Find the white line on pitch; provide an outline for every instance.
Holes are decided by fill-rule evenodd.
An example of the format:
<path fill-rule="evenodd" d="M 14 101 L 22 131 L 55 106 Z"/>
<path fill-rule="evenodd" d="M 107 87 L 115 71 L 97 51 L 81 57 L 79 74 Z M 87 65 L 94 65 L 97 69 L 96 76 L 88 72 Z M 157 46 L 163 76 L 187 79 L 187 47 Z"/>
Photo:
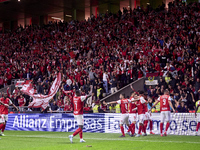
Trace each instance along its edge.
<path fill-rule="evenodd" d="M 200 142 L 196 142 L 184 141 L 166 141 L 150 140 L 142 140 L 141 138 L 141 140 L 137 138 L 138 139 L 134 138 L 130 139 L 120 138 L 89 138 L 85 137 L 84 139 L 99 140 L 103 140 L 118 141 L 134 141 L 132 142 L 136 141 L 149 142 L 157 142 L 166 143 L 164 142 L 171 143 L 187 143 L 196 144 L 200 144 Z M 52 136 L 37 135 L 9 135 L 7 136 L 18 137 L 31 137 L 46 138 L 58 138 L 65 139 L 69 137 L 58 137 L 54 136 L 50 137 Z"/>

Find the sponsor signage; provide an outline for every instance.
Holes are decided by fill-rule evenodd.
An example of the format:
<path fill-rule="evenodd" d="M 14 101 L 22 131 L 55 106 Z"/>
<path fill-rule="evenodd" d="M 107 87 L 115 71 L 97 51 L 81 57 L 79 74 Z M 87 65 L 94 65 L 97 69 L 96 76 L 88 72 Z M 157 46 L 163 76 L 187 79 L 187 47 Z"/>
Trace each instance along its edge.
<path fill-rule="evenodd" d="M 7 123 L 6 130 L 30 131 L 46 131 L 69 132 L 74 132 L 78 127 L 77 123 L 74 119 L 74 118 L 73 114 L 52 113 L 50 114 L 41 114 L 37 113 L 39 114 L 8 114 L 9 118 Z M 84 114 L 84 127 L 83 131 L 86 132 L 111 133 L 121 133 L 119 123 L 121 114 L 112 113 L 100 114 L 102 113 L 98 114 Z M 195 135 L 197 122 L 194 113 L 179 113 L 175 114 L 171 114 L 171 121 L 170 126 L 168 130 L 168 134 L 177 135 Z M 158 113 L 152 113 L 153 127 L 153 132 L 156 134 L 160 134 L 159 124 L 160 122 L 160 114 Z M 136 133 L 138 130 L 138 121 L 136 127 Z M 149 133 L 149 125 L 147 128 L 147 133 Z M 128 129 L 126 126 L 125 128 L 126 132 Z M 165 123 L 164 126 L 165 128 Z"/>

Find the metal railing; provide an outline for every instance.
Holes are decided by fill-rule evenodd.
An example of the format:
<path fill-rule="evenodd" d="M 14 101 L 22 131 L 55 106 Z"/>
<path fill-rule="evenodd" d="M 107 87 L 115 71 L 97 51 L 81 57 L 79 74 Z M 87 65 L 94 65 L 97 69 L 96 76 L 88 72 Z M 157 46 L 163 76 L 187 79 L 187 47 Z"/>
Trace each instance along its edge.
<path fill-rule="evenodd" d="M 100 100 L 103 101 L 109 102 L 112 101 L 117 100 L 119 99 L 119 95 L 123 93 L 124 94 L 126 95 L 124 96 L 130 96 L 130 94 L 132 91 L 132 89 L 130 87 L 131 84 L 136 91 L 140 90 L 144 90 L 144 83 L 145 77 L 143 77 L 131 83 L 120 89 L 116 92 Z"/>

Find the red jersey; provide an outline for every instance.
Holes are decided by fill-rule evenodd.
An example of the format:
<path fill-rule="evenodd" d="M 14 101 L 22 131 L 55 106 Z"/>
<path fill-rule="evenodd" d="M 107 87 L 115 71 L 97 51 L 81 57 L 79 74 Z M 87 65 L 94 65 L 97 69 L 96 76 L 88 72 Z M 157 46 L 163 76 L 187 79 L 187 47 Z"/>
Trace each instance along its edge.
<path fill-rule="evenodd" d="M 64 111 L 72 111 L 72 107 L 68 104 L 65 104 L 64 107 Z"/>
<path fill-rule="evenodd" d="M 0 104 L 0 114 L 6 114 L 7 116 L 8 112 L 8 107 L 5 106 Z M 5 104 L 9 105 L 13 103 L 12 102 L 9 98 L 3 99 L 5 98 L 0 98 L 0 101 Z"/>
<path fill-rule="evenodd" d="M 128 110 L 130 115 L 132 113 L 137 113 L 137 111 L 132 109 L 136 108 L 136 106 L 135 102 L 131 102 L 130 104 L 129 102 L 129 110 Z M 129 99 L 134 99 L 132 97 Z"/>
<path fill-rule="evenodd" d="M 121 112 L 123 114 L 128 113 L 128 104 L 131 103 L 131 100 L 127 99 L 121 99 L 123 100 L 118 100 L 117 103 L 120 104 Z"/>
<path fill-rule="evenodd" d="M 20 107 L 26 102 L 25 99 L 26 98 L 18 98 L 18 103 Z"/>
<path fill-rule="evenodd" d="M 83 111 L 84 101 L 87 97 L 88 96 L 77 96 L 79 97 L 75 96 L 74 96 L 73 100 L 74 110 L 74 115 L 83 115 Z"/>
<path fill-rule="evenodd" d="M 163 95 L 159 97 L 158 100 L 160 103 L 160 111 L 170 111 L 170 108 L 169 101 L 171 101 L 171 97 L 168 95 Z"/>
<path fill-rule="evenodd" d="M 143 114 L 145 114 L 145 106 L 144 106 L 146 102 L 146 100 L 142 97 L 140 97 L 140 99 L 137 103 L 137 107 L 138 115 Z"/>
<path fill-rule="evenodd" d="M 146 103 L 142 104 L 144 105 L 144 109 L 145 113 L 148 112 L 148 108 Z"/>

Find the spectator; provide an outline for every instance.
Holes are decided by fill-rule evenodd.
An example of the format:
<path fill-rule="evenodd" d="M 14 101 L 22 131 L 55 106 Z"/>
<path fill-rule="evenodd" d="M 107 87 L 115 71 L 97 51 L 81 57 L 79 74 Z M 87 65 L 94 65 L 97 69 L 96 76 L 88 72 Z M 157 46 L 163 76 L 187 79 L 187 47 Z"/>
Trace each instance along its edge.
<path fill-rule="evenodd" d="M 178 105 L 177 108 L 176 108 L 179 113 L 184 113 L 188 112 L 186 108 L 185 109 L 185 105 L 184 101 L 181 102 L 176 105 Z"/>
<path fill-rule="evenodd" d="M 19 97 L 18 96 L 18 101 L 19 111 L 24 111 L 24 108 L 23 107 L 25 106 L 26 100 L 21 93 Z"/>
<path fill-rule="evenodd" d="M 67 98 L 64 106 L 64 111 L 72 111 L 73 109 L 71 106 L 70 102 Z"/>
<path fill-rule="evenodd" d="M 116 91 L 117 93 L 117 82 L 115 78 L 113 78 L 110 83 L 109 81 L 109 84 L 111 84 L 111 94 L 115 93 Z"/>
<path fill-rule="evenodd" d="M 88 98 L 86 104 L 87 102 L 88 107 L 92 107 L 93 100 L 95 103 L 96 100 L 95 95 L 96 94 L 92 93 L 92 96 Z"/>
<path fill-rule="evenodd" d="M 115 113 L 116 109 L 114 104 L 111 104 L 109 107 L 109 112 L 111 113 Z"/>
<path fill-rule="evenodd" d="M 52 105 L 51 103 L 51 108 L 52 112 L 55 112 L 59 110 L 59 108 L 56 103 L 56 101 L 53 101 Z"/>
<path fill-rule="evenodd" d="M 106 93 L 108 93 L 108 83 L 109 77 L 107 71 L 104 71 L 103 76 L 103 86 L 105 90 Z"/>
<path fill-rule="evenodd" d="M 85 105 L 83 109 L 85 111 L 90 111 L 90 108 L 86 102 Z"/>
<path fill-rule="evenodd" d="M 63 101 L 59 95 L 56 103 L 59 108 L 60 111 L 63 111 L 64 110 L 64 106 Z"/>

